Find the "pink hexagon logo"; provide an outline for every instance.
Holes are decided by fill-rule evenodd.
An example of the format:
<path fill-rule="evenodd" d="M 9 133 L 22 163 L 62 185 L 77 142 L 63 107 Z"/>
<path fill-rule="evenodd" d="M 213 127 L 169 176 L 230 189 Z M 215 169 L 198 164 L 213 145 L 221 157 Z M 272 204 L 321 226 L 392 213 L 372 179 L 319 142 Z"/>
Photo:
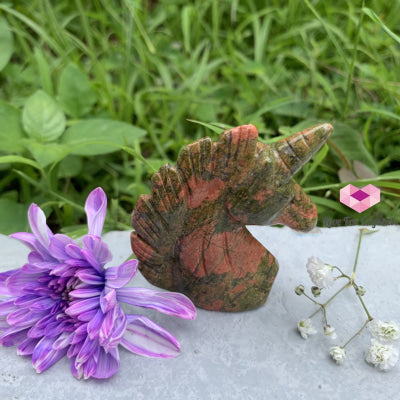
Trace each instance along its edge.
<path fill-rule="evenodd" d="M 362 188 L 358 188 L 350 184 L 340 189 L 340 202 L 351 208 L 359 213 L 361 213 L 367 209 L 380 202 L 380 189 L 370 184 Z"/>

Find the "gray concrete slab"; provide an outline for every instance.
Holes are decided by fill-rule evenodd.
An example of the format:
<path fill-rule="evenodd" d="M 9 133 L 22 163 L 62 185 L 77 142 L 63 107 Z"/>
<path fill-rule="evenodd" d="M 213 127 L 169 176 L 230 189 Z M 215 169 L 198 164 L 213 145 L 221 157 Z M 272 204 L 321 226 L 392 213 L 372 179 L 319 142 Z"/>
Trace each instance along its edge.
<path fill-rule="evenodd" d="M 364 361 L 363 355 L 371 337 L 366 331 L 349 346 L 345 363 L 340 367 L 329 358 L 329 348 L 334 344 L 341 344 L 357 331 L 364 321 L 364 314 L 359 302 L 350 290 L 346 290 L 328 308 L 328 320 L 337 329 L 338 339 L 333 341 L 322 334 L 322 319 L 319 314 L 312 320 L 320 332 L 305 342 L 296 331 L 297 320 L 309 315 L 315 308 L 312 304 L 293 292 L 298 283 L 311 287 L 305 266 L 308 257 L 313 255 L 350 273 L 354 262 L 359 227 L 319 228 L 307 234 L 301 234 L 286 228 L 250 227 L 252 234 L 278 258 L 280 270 L 267 303 L 256 310 L 238 313 L 222 313 L 199 310 L 195 321 L 182 320 L 149 310 L 140 311 L 177 336 L 183 350 L 177 359 L 161 360 L 140 357 L 120 349 L 121 364 L 119 372 L 107 381 L 78 381 L 70 374 L 69 360 L 63 359 L 43 374 L 36 374 L 29 359 L 17 356 L 15 348 L 0 348 L 0 398 L 6 400 L 51 399 L 136 399 L 331 399 L 370 399 L 397 398 L 400 391 L 399 365 L 387 373 L 374 369 Z M 393 320 L 400 322 L 400 226 L 377 227 L 378 232 L 363 239 L 356 281 L 367 289 L 365 300 L 373 316 L 384 321 Z M 4 236 L 0 236 L 0 271 L 18 267 L 24 263 L 28 252 L 24 246 Z M 114 255 L 114 264 L 119 264 L 130 255 L 129 232 L 111 232 L 103 236 Z M 138 272 L 132 286 L 151 287 Z M 342 284 L 336 283 L 334 288 L 339 288 Z"/>

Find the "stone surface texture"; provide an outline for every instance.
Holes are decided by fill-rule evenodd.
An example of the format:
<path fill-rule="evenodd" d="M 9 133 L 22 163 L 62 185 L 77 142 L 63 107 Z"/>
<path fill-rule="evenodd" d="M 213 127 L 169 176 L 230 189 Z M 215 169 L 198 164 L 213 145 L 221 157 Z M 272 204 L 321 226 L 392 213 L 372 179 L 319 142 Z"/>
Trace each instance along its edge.
<path fill-rule="evenodd" d="M 36 374 L 31 364 L 31 359 L 17 356 L 15 347 L 0 349 L 0 400 L 67 400 L 76 399 L 95 400 L 212 399 L 216 400 L 289 399 L 338 400 L 398 398 L 400 390 L 400 364 L 387 373 L 376 370 L 364 361 L 363 354 L 369 343 L 369 333 L 365 332 L 350 345 L 344 365 L 338 366 L 329 357 L 329 349 L 332 345 L 341 344 L 357 331 L 364 321 L 363 310 L 351 291 L 343 291 L 327 309 L 329 321 L 337 330 L 338 339 L 333 341 L 322 335 L 322 319 L 320 313 L 312 320 L 319 333 L 304 341 L 296 331 L 298 319 L 307 317 L 315 308 L 312 304 L 294 293 L 294 289 L 300 282 L 310 289 L 311 284 L 305 266 L 308 257 L 313 255 L 328 263 L 339 266 L 346 272 L 352 272 L 360 227 L 317 228 L 306 234 L 296 232 L 287 228 L 252 226 L 248 230 L 279 260 L 280 269 L 267 303 L 255 310 L 235 313 L 214 312 L 199 309 L 195 321 L 180 320 L 151 310 L 139 310 L 175 335 L 181 343 L 182 353 L 178 358 L 168 360 L 150 359 L 134 355 L 122 349 L 120 371 L 108 381 L 78 381 L 70 374 L 70 362 L 65 358 L 42 374 Z M 364 299 L 373 316 L 384 321 L 394 320 L 400 323 L 400 248 L 400 226 L 376 227 L 377 233 L 364 236 L 361 248 L 356 281 L 367 289 Z M 0 271 L 18 267 L 25 263 L 28 250 L 16 241 L 0 235 Z M 103 236 L 114 256 L 113 263 L 119 264 L 130 255 L 130 232 L 111 232 Z M 153 287 L 138 273 L 133 282 L 134 286 Z M 338 282 L 322 298 L 341 286 Z"/>
<path fill-rule="evenodd" d="M 333 130 L 331 124 L 322 124 L 298 133 L 270 145 L 259 143 L 257 129 L 252 125 L 245 125 L 223 132 L 215 144 L 208 138 L 201 139 L 183 148 L 179 155 L 176 166 L 164 165 L 152 178 L 152 194 L 140 196 L 132 216 L 133 233 L 131 239 L 132 248 L 139 261 L 139 267 L 143 275 L 154 285 L 170 290 L 184 293 L 199 307 L 211 310 L 228 311 L 242 311 L 258 307 L 266 301 L 278 270 L 278 264 L 274 256 L 251 235 L 245 225 L 268 225 L 280 223 L 301 231 L 308 231 L 314 227 L 317 215 L 315 206 L 292 177 L 323 145 Z"/>

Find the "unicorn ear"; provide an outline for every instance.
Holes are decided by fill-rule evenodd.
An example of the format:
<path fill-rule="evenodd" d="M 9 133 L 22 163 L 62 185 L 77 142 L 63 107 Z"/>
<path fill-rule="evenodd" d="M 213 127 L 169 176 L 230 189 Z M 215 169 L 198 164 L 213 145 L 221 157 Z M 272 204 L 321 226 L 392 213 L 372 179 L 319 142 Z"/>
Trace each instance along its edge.
<path fill-rule="evenodd" d="M 281 140 L 271 146 L 272 149 L 275 150 L 278 156 L 277 159 L 280 160 L 279 167 L 282 171 L 283 178 L 282 181 L 286 182 L 290 179 L 316 154 L 326 141 L 334 129 L 329 123 L 324 123 L 297 133 L 287 138 Z"/>

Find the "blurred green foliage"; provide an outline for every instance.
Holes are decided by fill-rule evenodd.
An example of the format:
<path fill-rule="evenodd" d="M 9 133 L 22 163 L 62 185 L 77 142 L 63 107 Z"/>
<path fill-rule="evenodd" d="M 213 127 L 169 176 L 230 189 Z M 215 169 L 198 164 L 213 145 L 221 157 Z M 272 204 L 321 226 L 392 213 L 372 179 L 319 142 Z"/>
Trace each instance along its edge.
<path fill-rule="evenodd" d="M 129 229 L 129 216 L 139 195 L 150 191 L 150 179 L 153 172 L 166 162 L 174 163 L 182 146 L 206 135 L 216 139 L 221 129 L 207 129 L 207 122 L 220 126 L 234 126 L 251 123 L 258 127 L 261 142 L 273 141 L 319 122 L 331 122 L 335 129 L 331 140 L 298 175 L 297 179 L 317 205 L 321 222 L 323 217 L 359 216 L 339 202 L 339 189 L 349 182 L 361 186 L 372 183 L 382 189 L 381 203 L 362 214 L 366 217 L 399 217 L 400 197 L 400 1 L 370 0 L 367 9 L 362 1 L 270 1 L 164 0 L 160 1 L 106 0 L 83 1 L 11 0 L 0 3 L 0 231 L 6 233 L 27 229 L 25 209 L 34 201 L 46 210 L 52 227 L 78 233 L 84 220 L 83 204 L 88 192 L 101 185 L 108 195 L 110 207 L 105 229 Z M 206 124 L 193 123 L 187 119 L 201 121 Z"/>

